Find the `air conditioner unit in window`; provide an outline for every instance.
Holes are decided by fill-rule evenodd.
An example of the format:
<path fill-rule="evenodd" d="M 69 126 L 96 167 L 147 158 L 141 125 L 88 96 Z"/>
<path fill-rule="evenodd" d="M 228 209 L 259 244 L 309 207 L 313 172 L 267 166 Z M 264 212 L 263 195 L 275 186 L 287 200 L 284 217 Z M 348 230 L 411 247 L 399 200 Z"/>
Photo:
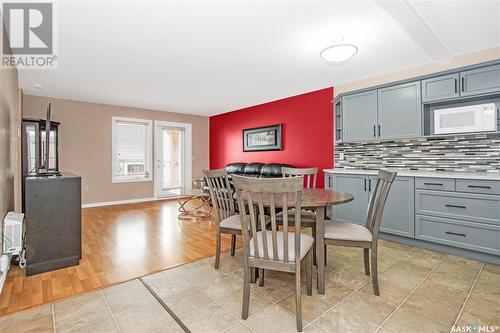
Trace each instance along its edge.
<path fill-rule="evenodd" d="M 13 212 L 9 212 L 4 218 L 3 239 L 3 253 L 9 253 L 13 255 L 20 255 L 23 248 L 23 226 L 24 214 L 20 213 Z"/>

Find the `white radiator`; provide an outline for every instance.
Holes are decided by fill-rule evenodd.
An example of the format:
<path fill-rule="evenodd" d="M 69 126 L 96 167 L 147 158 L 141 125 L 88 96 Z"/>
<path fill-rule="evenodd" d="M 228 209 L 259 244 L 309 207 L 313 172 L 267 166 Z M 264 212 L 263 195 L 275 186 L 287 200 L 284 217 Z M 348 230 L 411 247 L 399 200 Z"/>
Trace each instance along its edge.
<path fill-rule="evenodd" d="M 13 255 L 18 255 L 21 253 L 23 246 L 23 226 L 24 214 L 20 213 L 13 212 L 9 212 L 4 218 L 3 239 L 3 253 L 9 253 Z"/>

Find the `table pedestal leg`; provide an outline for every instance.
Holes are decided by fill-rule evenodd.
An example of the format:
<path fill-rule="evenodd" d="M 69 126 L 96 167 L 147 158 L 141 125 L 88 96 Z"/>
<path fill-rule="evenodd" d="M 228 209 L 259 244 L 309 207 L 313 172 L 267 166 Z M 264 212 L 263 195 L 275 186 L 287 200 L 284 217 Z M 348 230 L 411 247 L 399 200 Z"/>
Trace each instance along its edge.
<path fill-rule="evenodd" d="M 325 263 L 324 230 L 324 225 L 325 207 L 318 207 L 316 211 L 316 252 L 318 273 L 317 280 L 318 294 L 324 295 L 325 291 L 325 287 L 324 274 Z"/>

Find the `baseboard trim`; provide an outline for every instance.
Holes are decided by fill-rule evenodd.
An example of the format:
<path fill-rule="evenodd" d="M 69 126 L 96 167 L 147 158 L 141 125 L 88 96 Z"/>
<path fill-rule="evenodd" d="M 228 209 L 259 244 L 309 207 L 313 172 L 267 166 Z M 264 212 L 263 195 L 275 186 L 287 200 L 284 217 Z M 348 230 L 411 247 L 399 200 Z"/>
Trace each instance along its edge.
<path fill-rule="evenodd" d="M 112 201 L 104 202 L 100 202 L 92 203 L 82 204 L 82 208 L 88 208 L 106 206 L 116 205 L 127 204 L 138 203 L 151 201 L 162 200 L 163 198 L 148 197 L 146 198 L 141 198 L 125 200 Z"/>

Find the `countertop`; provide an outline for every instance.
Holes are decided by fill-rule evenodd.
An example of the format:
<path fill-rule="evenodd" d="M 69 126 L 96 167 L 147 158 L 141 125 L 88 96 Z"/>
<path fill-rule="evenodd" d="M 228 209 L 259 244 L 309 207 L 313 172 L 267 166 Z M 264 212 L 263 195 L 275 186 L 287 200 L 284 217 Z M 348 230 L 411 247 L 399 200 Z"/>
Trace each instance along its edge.
<path fill-rule="evenodd" d="M 457 172 L 435 171 L 423 171 L 401 170 L 395 170 L 398 176 L 415 177 L 442 178 L 464 179 L 481 180 L 496 180 L 500 181 L 500 173 L 474 172 Z M 376 175 L 378 171 L 376 170 L 354 169 L 349 169 L 340 168 L 336 169 L 326 169 L 322 170 L 326 173 L 337 174 L 347 174 L 370 175 Z"/>

